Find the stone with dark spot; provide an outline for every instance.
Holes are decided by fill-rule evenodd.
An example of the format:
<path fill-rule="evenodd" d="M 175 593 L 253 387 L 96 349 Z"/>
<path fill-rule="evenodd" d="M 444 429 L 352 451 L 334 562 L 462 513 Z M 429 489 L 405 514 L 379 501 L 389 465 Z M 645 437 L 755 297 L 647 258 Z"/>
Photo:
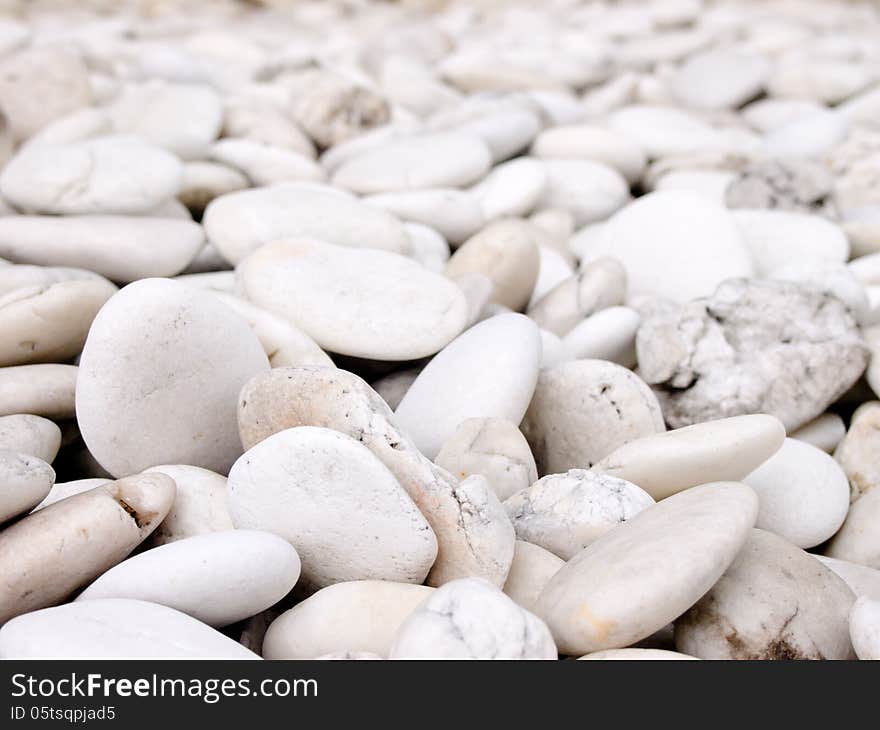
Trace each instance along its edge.
<path fill-rule="evenodd" d="M 773 533 L 755 529 L 736 559 L 709 592 L 677 621 L 675 631 L 676 648 L 681 652 L 705 659 L 853 659 L 854 655 L 849 636 L 848 615 L 856 596 L 841 578 L 815 558 Z"/>

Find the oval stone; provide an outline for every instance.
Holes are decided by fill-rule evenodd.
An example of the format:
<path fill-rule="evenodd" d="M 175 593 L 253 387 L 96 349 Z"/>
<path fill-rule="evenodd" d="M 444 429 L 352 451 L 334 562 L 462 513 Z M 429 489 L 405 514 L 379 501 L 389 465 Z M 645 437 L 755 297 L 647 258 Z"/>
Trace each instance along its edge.
<path fill-rule="evenodd" d="M 7 416 L 0 416 L 0 449 L 31 455 L 49 464 L 54 460 L 61 443 L 61 429 L 52 421 L 42 417 L 28 414 L 16 414 Z"/>
<path fill-rule="evenodd" d="M 318 589 L 341 581 L 373 579 L 415 583 L 423 582 L 437 555 L 437 541 L 429 525 L 389 470 L 363 444 L 341 433 L 324 428 L 304 426 L 275 433 L 251 448 L 233 465 L 228 478 L 228 494 L 231 517 L 237 528 L 264 530 L 280 535 L 295 547 L 302 561 L 302 576 L 307 588 Z"/>
<path fill-rule="evenodd" d="M 668 498 L 604 535 L 574 557 L 550 580 L 538 600 L 536 611 L 550 626 L 561 653 L 578 656 L 598 650 L 625 647 L 650 635 L 677 617 L 709 590 L 734 559 L 749 536 L 757 514 L 758 501 L 753 491 L 744 485 L 727 482 L 696 487 Z"/>
<path fill-rule="evenodd" d="M 264 246 L 241 263 L 237 271 L 237 282 L 245 298 L 292 321 L 326 350 L 346 355 L 383 360 L 408 360 L 434 354 L 455 337 L 465 326 L 466 302 L 463 294 L 454 283 L 405 257 L 379 250 L 347 248 L 305 238 L 282 240 Z"/>
<path fill-rule="evenodd" d="M 245 321 L 209 293 L 163 279 L 145 279 L 130 285 L 111 298 L 94 321 L 82 354 L 76 392 L 76 410 L 80 431 L 91 453 L 111 475 L 131 474 L 157 464 L 184 463 L 225 473 L 241 452 L 235 420 L 236 399 L 241 386 L 253 375 L 270 369 L 261 345 Z"/>
<path fill-rule="evenodd" d="M 278 602 L 292 589 L 300 574 L 300 560 L 295 550 L 287 541 L 271 533 L 248 530 L 230 530 L 189 537 L 145 551 L 125 560 L 104 573 L 77 597 L 77 601 L 114 598 L 135 599 L 168 606 L 215 627 L 225 626 L 257 614 Z"/>
<path fill-rule="evenodd" d="M 520 422 L 532 397 L 540 366 L 541 342 L 538 328 L 526 316 L 515 314 L 502 314 L 475 325 L 449 344 L 424 368 L 408 390 L 395 412 L 395 420 L 428 458 L 433 458 L 463 420 L 478 417 L 506 418 L 514 423 Z"/>
<path fill-rule="evenodd" d="M 534 606 L 541 592 L 552 577 L 566 562 L 544 548 L 522 540 L 516 540 L 514 556 L 507 579 L 503 587 L 503 591 L 522 607 L 530 611 L 534 611 Z"/>
<path fill-rule="evenodd" d="M 36 457 L 25 454 L 2 450 L 0 454 L 0 525 L 11 518 L 28 511 L 44 499 L 51 489 L 55 479 L 55 472 L 46 462 Z"/>

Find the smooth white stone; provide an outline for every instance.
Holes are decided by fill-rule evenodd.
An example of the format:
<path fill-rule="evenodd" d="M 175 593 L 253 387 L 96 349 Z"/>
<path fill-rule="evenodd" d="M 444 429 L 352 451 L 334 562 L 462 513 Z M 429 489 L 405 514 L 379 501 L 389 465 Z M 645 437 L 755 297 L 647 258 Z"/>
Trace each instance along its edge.
<path fill-rule="evenodd" d="M 57 604 L 68 598 L 72 592 L 88 583 L 123 559 L 153 531 L 166 515 L 174 500 L 175 486 L 173 480 L 162 474 L 139 474 L 100 486 L 93 490 L 67 498 L 31 514 L 0 531 L 0 560 L 5 567 L 0 580 L 0 623 L 20 614 Z"/>
<path fill-rule="evenodd" d="M 426 270 L 411 259 L 384 251 L 336 246 L 313 239 L 284 239 L 264 246 L 239 265 L 236 276 L 239 289 L 246 299 L 293 322 L 324 349 L 342 354 L 381 360 L 409 360 L 433 354 L 450 342 L 465 326 L 466 302 L 461 290 L 445 277 Z"/>
<path fill-rule="evenodd" d="M 246 176 L 233 167 L 221 163 L 206 161 L 189 161 L 184 163 L 183 168 L 181 188 L 178 196 L 181 202 L 191 210 L 198 212 L 202 212 L 211 201 L 223 195 L 245 189 L 250 186 L 250 182 Z"/>
<path fill-rule="evenodd" d="M 530 304 L 527 313 L 542 329 L 546 329 L 561 337 L 569 332 L 586 317 L 603 309 L 623 303 L 627 288 L 627 275 L 623 266 L 615 259 L 607 257 L 599 257 L 585 265 L 578 273 L 563 280 L 551 289 L 543 296 Z"/>
<path fill-rule="evenodd" d="M 431 587 L 385 581 L 366 580 L 339 583 L 323 588 L 274 620 L 265 635 L 262 654 L 267 659 L 309 659 L 333 652 L 346 651 L 369 652 L 384 658 L 388 656 L 395 636 L 403 623 L 434 591 Z"/>
<path fill-rule="evenodd" d="M 6 450 L 0 450 L 0 524 L 16 516 L 28 511 L 43 500 L 50 491 L 55 479 L 55 472 L 44 460 L 27 454 Z"/>
<path fill-rule="evenodd" d="M 247 530 L 230 530 L 189 537 L 142 552 L 116 565 L 95 580 L 77 597 L 77 601 L 116 598 L 135 599 L 168 606 L 214 627 L 226 626 L 254 615 L 278 602 L 293 588 L 300 574 L 300 560 L 294 548 L 282 538 L 267 532 Z"/>
<path fill-rule="evenodd" d="M 483 140 L 490 150 L 493 164 L 506 160 L 526 149 L 541 129 L 541 121 L 536 113 L 527 109 L 514 107 L 495 111 L 477 112 L 472 119 L 448 126 L 449 131 L 473 135 Z"/>
<path fill-rule="evenodd" d="M 587 160 L 551 160 L 544 161 L 547 177 L 547 184 L 540 205 L 544 207 L 556 207 L 570 210 L 574 215 L 576 224 L 580 226 L 591 222 L 603 220 L 624 205 L 630 198 L 629 187 L 626 181 L 618 171 L 606 164 Z"/>
<path fill-rule="evenodd" d="M 454 340 L 429 362 L 408 390 L 395 412 L 395 420 L 428 458 L 433 458 L 463 420 L 476 417 L 506 418 L 514 423 L 521 421 L 534 391 L 541 359 L 541 342 L 538 328 L 525 316 L 513 314 L 501 314 L 474 326 Z"/>
<path fill-rule="evenodd" d="M 542 343 L 542 353 L 541 368 L 548 368 L 575 359 L 573 354 L 558 335 L 542 328 L 540 331 Z"/>
<path fill-rule="evenodd" d="M 850 615 L 850 635 L 854 650 L 860 660 L 880 660 L 880 600 L 873 600 L 866 597 L 860 597 L 853 606 Z"/>
<path fill-rule="evenodd" d="M 880 533 L 875 529 L 880 519 L 880 489 L 871 489 L 854 502 L 850 507 L 844 524 L 830 542 L 824 553 L 830 557 L 855 563 L 880 570 Z"/>
<path fill-rule="evenodd" d="M 126 599 L 106 599 L 65 605 L 33 612 L 10 621 L 0 628 L 0 657 L 23 659 L 259 659 L 255 654 L 228 637 L 183 613 L 158 604 Z"/>
<path fill-rule="evenodd" d="M 480 579 L 470 578 L 451 582 L 434 591 L 431 596 L 404 621 L 396 636 L 389 655 L 393 659 L 440 658 L 453 659 L 557 659 L 557 652 L 548 628 L 538 617 L 518 605 L 494 586 Z"/>
<path fill-rule="evenodd" d="M 610 660 L 633 661 L 668 660 L 699 660 L 695 657 L 670 650 L 641 648 L 624 648 L 622 649 L 612 649 L 595 652 L 579 657 L 580 660 Z"/>
<path fill-rule="evenodd" d="M 726 191 L 731 182 L 736 179 L 736 174 L 732 172 L 712 170 L 689 170 L 685 169 L 668 172 L 658 179 L 653 188 L 656 191 L 680 190 L 698 193 L 707 197 L 716 204 L 722 206 L 726 205 Z"/>
<path fill-rule="evenodd" d="M 310 187 L 303 184 L 286 183 L 269 187 L 242 191 L 221 196 L 210 203 L 204 213 L 203 224 L 208 238 L 231 264 L 237 264 L 262 245 L 278 239 L 299 236 L 310 236 L 341 246 L 377 248 L 404 254 L 409 252 L 409 240 L 402 223 L 386 212 L 325 188 Z"/>
<path fill-rule="evenodd" d="M 128 136 L 110 136 L 61 145 L 37 145 L 24 147 L 7 164 L 0 175 L 0 193 L 17 207 L 30 212 L 65 215 L 103 213 L 109 214 L 144 213 L 179 192 L 182 180 L 182 165 L 174 155 L 160 148 Z"/>
<path fill-rule="evenodd" d="M 177 486 L 177 492 L 173 506 L 158 528 L 148 537 L 148 543 L 153 546 L 161 545 L 190 537 L 234 529 L 227 503 L 227 482 L 226 477 L 206 469 L 188 465 L 161 465 L 147 469 L 144 473 L 158 472 L 172 478 Z"/>
<path fill-rule="evenodd" d="M 599 360 L 576 360 L 542 370 L 522 426 L 534 454 L 540 475 L 561 473 L 573 468 L 588 468 L 628 441 L 666 430 L 659 404 L 648 386 L 629 370 L 613 363 Z"/>
<path fill-rule="evenodd" d="M 8 415 L 26 413 L 53 419 L 71 418 L 75 415 L 74 397 L 78 370 L 78 366 L 58 364 L 35 364 L 0 368 L 0 415 Z"/>
<path fill-rule="evenodd" d="M 757 513 L 758 501 L 753 491 L 738 483 L 713 483 L 687 490 L 657 504 L 606 534 L 576 556 L 551 578 L 538 600 L 536 612 L 547 621 L 562 654 L 577 656 L 599 650 L 624 647 L 650 635 L 680 615 L 712 587 L 734 559 L 749 535 Z"/>
<path fill-rule="evenodd" d="M 528 214 L 536 207 L 543 196 L 547 185 L 547 172 L 542 162 L 526 157 L 519 157 L 494 167 L 482 180 L 469 190 L 477 197 L 487 221 L 506 216 L 520 216 Z"/>
<path fill-rule="evenodd" d="M 404 221 L 420 223 L 431 227 L 437 231 L 452 244 L 460 243 L 476 233 L 485 223 L 483 211 L 478 198 L 471 192 L 448 188 L 401 191 L 367 196 L 362 201 L 388 211 Z"/>
<path fill-rule="evenodd" d="M 136 135 L 150 142 L 173 152 L 183 159 L 198 159 L 205 156 L 211 143 L 220 133 L 223 115 L 221 99 L 218 93 L 209 86 L 193 84 L 173 84 L 158 80 L 153 80 L 142 84 L 125 84 L 107 109 L 115 130 L 120 133 Z"/>
<path fill-rule="evenodd" d="M 844 581 L 809 555 L 777 535 L 760 529 L 754 529 L 736 559 L 705 596 L 676 621 L 675 636 L 676 650 L 705 659 L 852 659 L 853 654 L 848 633 L 847 617 L 855 597 Z"/>
<path fill-rule="evenodd" d="M 513 555 L 515 535 L 506 513 L 484 476 L 474 474 L 462 481 L 424 457 L 408 436 L 399 429 L 388 406 L 365 382 L 352 373 L 334 368 L 301 367 L 276 369 L 251 381 L 242 390 L 239 401 L 239 426 L 242 442 L 246 446 L 257 444 L 271 434 L 296 426 L 316 426 L 334 429 L 356 439 L 365 446 L 387 467 L 410 496 L 435 530 L 440 552 L 427 578 L 429 585 L 439 585 L 459 577 L 480 576 L 501 587 L 506 578 Z"/>
<path fill-rule="evenodd" d="M 46 144 L 66 144 L 104 135 L 111 134 L 113 130 L 110 118 L 105 109 L 92 107 L 84 107 L 63 116 L 49 123 L 38 132 L 27 140 L 27 145 Z"/>
<path fill-rule="evenodd" d="M 767 133 L 779 128 L 789 123 L 823 110 L 823 105 L 815 101 L 807 99 L 789 99 L 765 98 L 750 104 L 744 108 L 741 113 L 742 118 L 757 131 Z"/>
<path fill-rule="evenodd" d="M 422 134 L 390 142 L 361 153 L 342 163 L 334 172 L 332 178 L 333 184 L 360 194 L 389 192 L 436 187 L 463 187 L 482 179 L 491 167 L 491 153 L 485 142 L 475 135 L 450 132 L 439 132 L 431 134 Z"/>
<path fill-rule="evenodd" d="M 740 481 L 778 452 L 785 440 L 785 428 L 774 416 L 751 414 L 700 423 L 637 439 L 620 446 L 594 466 L 595 471 L 611 475 L 636 484 L 657 500 L 704 483 L 726 481 Z"/>
<path fill-rule="evenodd" d="M 534 460 L 527 442 L 515 423 L 501 418 L 467 418 L 460 423 L 450 439 L 445 442 L 434 460 L 436 464 L 460 479 L 476 474 L 484 476 L 499 499 L 503 500 L 525 488 L 537 480 L 537 471 Z"/>
<path fill-rule="evenodd" d="M 127 283 L 141 278 L 174 276 L 184 270 L 203 244 L 204 236 L 201 226 L 191 221 L 125 216 L 22 216 L 0 217 L 0 255 L 18 263 L 48 266 L 65 266 L 83 268 L 99 273 L 114 281 Z"/>
<path fill-rule="evenodd" d="M 447 262 L 451 254 L 449 245 L 444 237 L 437 230 L 425 225 L 411 222 L 404 224 L 407 235 L 410 240 L 410 256 L 427 269 L 436 273 L 443 273 Z"/>
<path fill-rule="evenodd" d="M 527 308 L 531 307 L 545 295 L 575 273 L 568 259 L 554 248 L 546 245 L 538 245 L 539 260 L 538 273 Z"/>
<path fill-rule="evenodd" d="M 491 300 L 494 288 L 492 281 L 484 274 L 476 272 L 468 272 L 451 278 L 461 290 L 467 300 L 467 322 L 466 327 L 470 327 L 491 315 L 487 311 L 492 304 Z"/>
<path fill-rule="evenodd" d="M 815 215 L 779 210 L 739 209 L 730 212 L 752 257 L 756 272 L 760 276 L 766 276 L 793 262 L 801 262 L 805 259 L 846 263 L 849 257 L 849 242 L 840 227 L 823 217 Z"/>
<path fill-rule="evenodd" d="M 700 152 L 717 147 L 719 143 L 718 135 L 712 128 L 697 117 L 672 107 L 643 105 L 625 106 L 613 112 L 608 116 L 608 125 L 612 130 L 633 140 L 650 158 L 656 158 Z"/>
<path fill-rule="evenodd" d="M 797 119 L 770 131 L 765 137 L 761 151 L 766 156 L 772 158 L 809 158 L 818 157 L 830 151 L 835 145 L 844 140 L 849 129 L 849 122 L 844 116 L 836 112 L 823 110 Z"/>
<path fill-rule="evenodd" d="M 215 297 L 245 319 L 261 343 L 272 367 L 312 365 L 333 367 L 333 361 L 312 339 L 288 320 L 242 299 L 224 292 L 214 292 Z"/>
<path fill-rule="evenodd" d="M 766 58 L 756 55 L 723 50 L 714 50 L 690 56 L 674 74 L 671 84 L 673 96 L 687 106 L 703 109 L 722 109 L 740 106 L 760 93 L 773 67 Z"/>
<path fill-rule="evenodd" d="M 842 467 L 848 478 L 852 492 L 851 497 L 853 502 L 866 492 L 880 485 L 880 465 L 877 460 L 877 450 L 880 445 L 880 401 L 868 401 L 859 406 L 851 416 L 849 429 L 841 434 L 842 438 L 834 453 L 834 458 Z M 840 425 L 843 432 L 842 421 Z"/>
<path fill-rule="evenodd" d="M 33 512 L 37 511 L 57 502 L 67 498 L 93 489 L 106 484 L 110 484 L 112 480 L 101 478 L 86 478 L 67 482 L 55 483 L 52 487 L 47 495 L 39 504 L 34 507 Z"/>
<path fill-rule="evenodd" d="M 637 144 L 626 136 L 600 126 L 586 125 L 570 125 L 547 128 L 537 137 L 530 150 L 534 156 L 545 159 L 561 158 L 566 159 L 585 159 L 603 163 L 617 170 L 631 185 L 640 178 L 646 165 L 646 155 Z"/>
<path fill-rule="evenodd" d="M 652 294 L 681 302 L 712 293 L 721 281 L 731 278 L 753 276 L 754 270 L 748 249 L 730 213 L 696 193 L 681 191 L 662 191 L 641 197 L 612 217 L 603 228 L 593 256 L 611 256 L 618 259 L 626 268 L 629 298 L 639 294 Z M 656 275 L 659 271 L 665 272 L 661 278 Z"/>
<path fill-rule="evenodd" d="M 230 101 L 227 96 L 223 119 L 223 137 L 242 138 L 299 153 L 311 159 L 316 157 L 315 145 L 309 137 L 302 131 L 281 106 L 268 103 L 255 102 L 251 99 L 234 99 Z"/>
<path fill-rule="evenodd" d="M 16 415 L 0 416 L 0 450 L 12 451 L 33 456 L 49 464 L 53 461 L 58 452 L 61 442 L 61 431 L 55 423 L 43 417 L 27 414 L 14 414 Z"/>
<path fill-rule="evenodd" d="M 635 485 L 621 479 L 581 469 L 573 469 L 563 474 L 550 474 L 537 481 L 529 487 L 509 497 L 504 504 L 519 539 L 544 548 L 567 561 L 601 536 L 655 503 L 651 496 Z"/>
<path fill-rule="evenodd" d="M 121 477 L 163 463 L 185 463 L 225 473 L 241 451 L 234 415 L 238 391 L 248 378 L 270 368 L 262 347 L 244 320 L 209 293 L 164 279 L 145 279 L 125 287 L 106 304 L 93 323 L 81 357 L 76 393 L 77 421 L 89 451 L 108 472 Z"/>
<path fill-rule="evenodd" d="M 245 139 L 228 138 L 212 143 L 210 151 L 211 159 L 239 170 L 256 186 L 267 186 L 279 183 L 302 181 L 322 181 L 325 177 L 323 169 L 308 157 L 297 152 Z"/>
<path fill-rule="evenodd" d="M 416 583 L 423 582 L 437 555 L 437 540 L 428 523 L 389 470 L 364 445 L 349 436 L 324 428 L 304 426 L 275 433 L 245 452 L 231 468 L 228 480 L 228 500 L 233 523 L 238 528 L 265 530 L 277 534 L 293 544 L 302 561 L 302 580 L 307 588 L 318 589 L 341 581 L 371 579 Z"/>
<path fill-rule="evenodd" d="M 544 548 L 521 540 L 516 540 L 514 557 L 503 591 L 524 609 L 534 612 L 534 606 L 541 592 L 552 577 L 566 562 Z"/>
<path fill-rule="evenodd" d="M 874 600 L 880 600 L 880 570 L 875 569 L 847 561 L 828 557 L 823 555 L 812 555 L 843 579 L 857 597 L 866 596 Z"/>
<path fill-rule="evenodd" d="M 485 275 L 493 285 L 491 301 L 516 310 L 524 309 L 534 290 L 540 263 L 540 256 L 533 224 L 517 219 L 501 219 L 490 224 L 462 244 L 452 255 L 446 267 L 445 274 L 453 278 L 469 273 L 480 273 Z"/>
<path fill-rule="evenodd" d="M 620 305 L 603 309 L 591 315 L 567 333 L 563 338 L 563 342 L 574 359 L 592 359 L 607 360 L 630 368 L 636 364 L 635 339 L 641 318 L 635 310 Z"/>
<path fill-rule="evenodd" d="M 781 448 L 762 465 L 743 479 L 759 496 L 761 504 L 756 525 L 760 528 L 770 531 L 803 548 L 814 547 L 834 535 L 845 520 L 849 506 L 849 483 L 843 470 L 831 456 L 805 442 L 788 438 Z"/>
<path fill-rule="evenodd" d="M 791 438 L 797 439 L 810 444 L 828 453 L 832 453 L 844 437 L 846 431 L 846 427 L 841 417 L 835 413 L 826 412 L 796 430 L 791 434 Z"/>

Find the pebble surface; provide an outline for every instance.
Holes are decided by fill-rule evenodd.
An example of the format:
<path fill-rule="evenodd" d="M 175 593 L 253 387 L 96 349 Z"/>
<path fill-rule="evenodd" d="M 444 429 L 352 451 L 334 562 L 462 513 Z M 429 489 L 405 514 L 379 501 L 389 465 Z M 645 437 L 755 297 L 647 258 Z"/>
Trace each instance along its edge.
<path fill-rule="evenodd" d="M 5 0 L 0 32 L 0 655 L 4 658 L 243 658 L 292 659 L 487 658 L 636 660 L 877 658 L 880 538 L 880 9 L 868 0 L 652 0 L 648 3 L 415 0 L 77 2 Z"/>

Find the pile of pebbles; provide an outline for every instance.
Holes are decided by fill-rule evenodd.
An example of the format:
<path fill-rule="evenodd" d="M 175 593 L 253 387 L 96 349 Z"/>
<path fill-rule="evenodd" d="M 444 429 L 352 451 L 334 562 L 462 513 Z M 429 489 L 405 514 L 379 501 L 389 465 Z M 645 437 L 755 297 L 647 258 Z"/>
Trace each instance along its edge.
<path fill-rule="evenodd" d="M 875 3 L 822 0 L 476 1 L 57 2 L 5 0 L 0 42 L 0 657 L 783 659 L 880 659 L 880 10 Z"/>

